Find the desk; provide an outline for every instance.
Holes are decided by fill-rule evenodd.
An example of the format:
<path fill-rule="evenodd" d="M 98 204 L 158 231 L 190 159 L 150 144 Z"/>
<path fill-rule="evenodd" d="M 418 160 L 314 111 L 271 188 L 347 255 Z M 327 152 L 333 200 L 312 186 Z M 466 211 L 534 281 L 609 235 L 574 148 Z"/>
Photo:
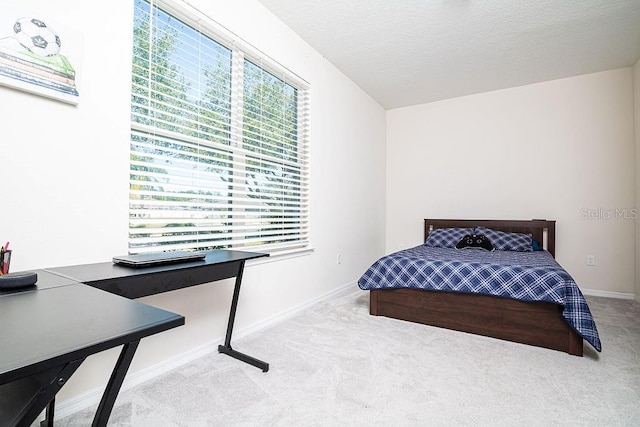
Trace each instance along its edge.
<path fill-rule="evenodd" d="M 46 407 L 48 413 L 43 425 L 53 425 L 53 412 L 55 404 L 55 395 L 88 356 L 118 346 L 123 346 L 100 403 L 93 422 L 93 426 L 105 426 L 120 388 L 140 340 L 144 337 L 183 325 L 185 320 L 183 316 L 113 295 L 43 270 L 36 270 L 38 277 L 37 287 L 17 291 L 0 293 L 0 349 L 0 426 L 30 426 Z"/>
<path fill-rule="evenodd" d="M 206 252 L 205 260 L 200 260 L 142 268 L 127 267 L 108 262 L 46 269 L 46 271 L 62 277 L 84 283 L 90 286 L 131 299 L 165 292 L 234 277 L 236 278 L 224 345 L 218 345 L 218 351 L 259 368 L 264 372 L 268 371 L 269 367 L 267 363 L 232 349 L 231 344 L 231 339 L 245 263 L 248 260 L 270 256 L 266 253 L 258 253 L 228 250 L 215 250 Z"/>

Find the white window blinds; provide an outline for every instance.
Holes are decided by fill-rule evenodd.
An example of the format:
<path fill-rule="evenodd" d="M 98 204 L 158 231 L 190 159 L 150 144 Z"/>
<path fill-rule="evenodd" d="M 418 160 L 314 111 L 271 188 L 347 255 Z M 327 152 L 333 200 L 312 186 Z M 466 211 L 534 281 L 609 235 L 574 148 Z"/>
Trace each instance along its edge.
<path fill-rule="evenodd" d="M 131 122 L 130 203 L 129 252 L 134 253 L 190 249 L 243 248 L 270 251 L 308 246 L 308 89 L 304 83 L 281 67 L 247 47 L 225 42 L 224 37 L 216 34 L 212 21 L 170 3 L 135 0 Z"/>

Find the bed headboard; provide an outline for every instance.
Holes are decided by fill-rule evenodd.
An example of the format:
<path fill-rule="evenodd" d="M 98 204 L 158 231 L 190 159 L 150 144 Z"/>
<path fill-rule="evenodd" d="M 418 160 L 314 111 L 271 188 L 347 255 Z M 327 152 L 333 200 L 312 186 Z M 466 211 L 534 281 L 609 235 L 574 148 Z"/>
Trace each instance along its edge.
<path fill-rule="evenodd" d="M 530 220 L 482 220 L 460 219 L 424 219 L 424 239 L 425 242 L 430 230 L 438 228 L 463 227 L 473 227 L 480 226 L 506 232 L 527 233 L 531 234 L 533 239 L 537 241 L 555 257 L 555 220 L 534 219 Z"/>

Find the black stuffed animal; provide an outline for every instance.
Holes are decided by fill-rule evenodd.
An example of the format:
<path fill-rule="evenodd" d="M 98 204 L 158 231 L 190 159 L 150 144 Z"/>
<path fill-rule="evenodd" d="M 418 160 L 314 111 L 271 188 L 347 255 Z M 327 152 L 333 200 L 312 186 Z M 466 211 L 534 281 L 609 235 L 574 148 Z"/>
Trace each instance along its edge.
<path fill-rule="evenodd" d="M 483 249 L 487 251 L 493 251 L 494 247 L 488 238 L 484 235 L 479 235 L 473 234 L 471 235 L 466 235 L 455 245 L 456 249 L 464 249 L 468 248 Z"/>

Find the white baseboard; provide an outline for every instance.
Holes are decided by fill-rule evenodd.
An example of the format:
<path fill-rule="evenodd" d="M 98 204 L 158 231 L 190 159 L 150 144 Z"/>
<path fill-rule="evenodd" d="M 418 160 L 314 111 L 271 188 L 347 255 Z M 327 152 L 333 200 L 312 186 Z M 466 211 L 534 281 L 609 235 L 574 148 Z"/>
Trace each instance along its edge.
<path fill-rule="evenodd" d="M 204 356 L 217 352 L 218 345 L 224 343 L 224 337 L 218 337 L 204 345 L 190 349 L 176 356 L 167 359 L 161 362 L 127 375 L 120 391 L 127 390 L 171 371 Z M 233 335 L 234 340 L 238 340 L 273 326 L 298 314 L 310 307 L 322 301 L 346 292 L 355 288 L 357 282 L 353 281 L 328 292 L 318 297 L 248 326 L 235 331 Z M 55 419 L 61 419 L 99 403 L 105 388 L 100 387 L 62 402 L 56 402 Z"/>
<path fill-rule="evenodd" d="M 594 296 L 610 298 L 624 299 L 639 300 L 635 294 L 631 293 L 626 293 L 606 291 L 595 290 L 585 289 L 581 289 L 583 294 L 589 296 Z"/>

